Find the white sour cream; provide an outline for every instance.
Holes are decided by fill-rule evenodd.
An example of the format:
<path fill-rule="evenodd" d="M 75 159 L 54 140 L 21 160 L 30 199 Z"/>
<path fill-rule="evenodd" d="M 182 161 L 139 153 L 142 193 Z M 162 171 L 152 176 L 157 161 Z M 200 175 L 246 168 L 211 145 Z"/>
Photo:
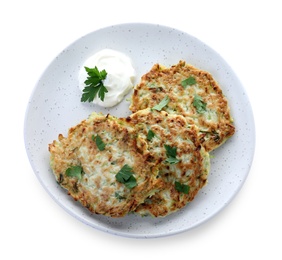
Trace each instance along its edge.
<path fill-rule="evenodd" d="M 108 49 L 103 49 L 92 56 L 86 60 L 81 69 L 79 73 L 79 87 L 81 91 L 86 87 L 84 82 L 87 78 L 88 75 L 84 67 L 94 68 L 96 65 L 99 71 L 105 69 L 107 73 L 107 78 L 102 82 L 108 91 L 105 95 L 104 101 L 101 101 L 97 94 L 96 98 L 92 102 L 103 107 L 112 107 L 121 102 L 125 95 L 133 88 L 136 74 L 129 57 L 122 53 L 114 50 Z"/>

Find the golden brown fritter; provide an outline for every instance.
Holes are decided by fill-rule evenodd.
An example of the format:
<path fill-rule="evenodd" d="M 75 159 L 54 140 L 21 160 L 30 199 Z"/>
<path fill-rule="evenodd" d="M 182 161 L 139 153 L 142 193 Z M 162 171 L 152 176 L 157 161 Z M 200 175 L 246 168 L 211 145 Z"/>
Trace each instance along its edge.
<path fill-rule="evenodd" d="M 170 114 L 164 111 L 159 111 L 148 109 L 137 111 L 126 119 L 127 123 L 132 125 L 137 130 L 139 138 L 137 145 L 142 150 L 149 151 L 151 161 L 159 165 L 159 179 L 163 181 L 164 188 L 153 195 L 148 197 L 144 203 L 137 207 L 136 212 L 142 215 L 151 215 L 156 217 L 165 216 L 185 206 L 188 202 L 192 201 L 200 189 L 206 184 L 209 168 L 209 155 L 202 146 L 198 138 L 198 128 L 193 125 L 189 125 L 183 116 L 174 114 Z"/>
<path fill-rule="evenodd" d="M 155 193 L 162 184 L 156 177 L 158 173 L 158 169 L 153 162 L 149 161 L 149 152 L 137 146 L 138 138 L 136 130 L 128 125 L 124 125 L 122 121 L 110 115 L 105 116 L 101 114 L 93 113 L 88 119 L 73 127 L 69 130 L 67 138 L 60 134 L 58 139 L 48 146 L 51 156 L 51 167 L 58 183 L 64 188 L 67 189 L 69 194 L 92 212 L 113 217 L 121 217 L 132 211 L 149 196 Z"/>
<path fill-rule="evenodd" d="M 198 69 L 185 63 L 184 61 L 180 61 L 179 63 L 169 68 L 165 68 L 156 63 L 149 72 L 142 76 L 140 83 L 135 87 L 130 108 L 133 113 L 148 107 L 151 108 L 158 104 L 167 95 L 170 101 L 164 110 L 170 113 L 175 114 L 183 115 L 191 126 L 194 124 L 200 128 L 199 137 L 203 145 L 207 151 L 213 150 L 225 142 L 228 138 L 234 134 L 235 130 L 231 116 L 227 100 L 218 84 L 209 73 Z"/>

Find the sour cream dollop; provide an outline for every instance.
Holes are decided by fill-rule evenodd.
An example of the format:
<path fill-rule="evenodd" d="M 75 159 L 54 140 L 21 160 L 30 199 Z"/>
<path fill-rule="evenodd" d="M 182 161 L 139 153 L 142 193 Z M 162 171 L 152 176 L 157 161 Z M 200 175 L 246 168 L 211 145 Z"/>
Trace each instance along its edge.
<path fill-rule="evenodd" d="M 107 73 L 107 78 L 102 82 L 108 91 L 105 95 L 104 101 L 101 101 L 98 95 L 92 102 L 96 104 L 103 107 L 111 107 L 121 102 L 125 95 L 133 88 L 136 74 L 129 57 L 122 53 L 111 49 L 103 49 L 92 56 L 85 61 L 79 73 L 79 87 L 82 92 L 85 87 L 85 83 L 84 82 L 87 78 L 88 75 L 84 67 L 94 68 L 96 65 L 99 71 L 104 69 Z"/>

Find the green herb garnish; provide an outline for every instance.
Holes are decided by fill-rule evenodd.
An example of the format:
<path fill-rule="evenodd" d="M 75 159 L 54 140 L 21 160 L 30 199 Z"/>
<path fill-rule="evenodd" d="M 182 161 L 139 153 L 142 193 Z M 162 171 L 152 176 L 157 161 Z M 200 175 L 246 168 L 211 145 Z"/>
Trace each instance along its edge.
<path fill-rule="evenodd" d="M 201 114 L 205 112 L 206 110 L 206 105 L 207 105 L 203 100 L 201 96 L 197 95 L 195 95 L 194 98 L 193 102 L 193 106 L 195 107 L 197 112 Z"/>
<path fill-rule="evenodd" d="M 103 84 L 103 80 L 106 79 L 107 73 L 105 70 L 99 71 L 97 67 L 95 65 L 95 68 L 91 68 L 85 67 L 85 69 L 88 74 L 88 76 L 84 83 L 85 83 L 86 87 L 83 89 L 83 93 L 81 98 L 81 102 L 87 102 L 85 101 L 92 102 L 96 97 L 98 93 L 99 98 L 103 101 L 104 101 L 105 93 L 109 92 L 108 91 L 107 89 Z"/>
<path fill-rule="evenodd" d="M 179 162 L 180 162 L 180 160 L 176 158 L 177 153 L 177 149 L 176 147 L 172 147 L 168 145 L 164 145 L 164 146 L 166 150 L 166 154 L 168 158 L 164 161 L 170 164 L 175 164 Z"/>
<path fill-rule="evenodd" d="M 66 171 L 67 172 L 65 172 L 68 177 L 74 177 L 80 180 L 81 179 L 83 174 L 84 174 L 83 170 L 81 166 L 73 166 L 69 167 Z"/>
<path fill-rule="evenodd" d="M 160 102 L 160 103 L 156 105 L 151 109 L 154 110 L 161 111 L 169 102 L 170 100 L 168 96 L 166 95 Z"/>
<path fill-rule="evenodd" d="M 92 136 L 92 140 L 95 141 L 96 144 L 99 150 L 102 151 L 104 150 L 106 145 L 103 141 L 99 135 L 94 136 L 93 134 Z"/>
<path fill-rule="evenodd" d="M 147 140 L 150 141 L 152 140 L 155 135 L 155 133 L 151 130 L 149 130 L 147 136 Z"/>
<path fill-rule="evenodd" d="M 115 192 L 115 197 L 120 201 L 125 199 L 126 198 L 122 196 L 117 192 Z"/>
<path fill-rule="evenodd" d="M 133 175 L 134 173 L 131 167 L 126 164 L 125 164 L 119 172 L 115 175 L 117 181 L 121 183 L 125 184 L 126 187 L 130 189 L 131 189 L 138 185 L 137 184 L 135 177 Z"/>
<path fill-rule="evenodd" d="M 175 188 L 176 190 L 185 194 L 188 194 L 190 189 L 190 188 L 189 186 L 185 184 L 181 184 L 180 182 L 175 181 Z"/>
<path fill-rule="evenodd" d="M 181 82 L 181 84 L 185 89 L 187 86 L 191 86 L 196 84 L 196 79 L 192 76 L 189 77 Z"/>

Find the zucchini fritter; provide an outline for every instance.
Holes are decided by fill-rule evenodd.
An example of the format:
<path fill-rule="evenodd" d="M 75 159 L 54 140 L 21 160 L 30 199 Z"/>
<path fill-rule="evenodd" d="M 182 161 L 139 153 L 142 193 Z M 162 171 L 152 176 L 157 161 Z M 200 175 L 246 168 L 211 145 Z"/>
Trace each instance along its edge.
<path fill-rule="evenodd" d="M 138 131 L 139 141 L 137 145 L 142 150 L 149 151 L 151 161 L 159 165 L 159 177 L 162 181 L 164 186 L 162 190 L 147 198 L 144 203 L 137 207 L 136 212 L 142 215 L 151 215 L 156 217 L 165 216 L 185 206 L 188 202 L 192 201 L 200 189 L 206 184 L 209 168 L 209 155 L 202 146 L 198 138 L 198 128 L 193 125 L 189 125 L 183 116 L 174 114 L 170 114 L 164 111 L 159 111 L 148 109 L 137 111 L 126 119 L 127 123 L 131 124 Z"/>
<path fill-rule="evenodd" d="M 149 196 L 155 193 L 162 184 L 157 178 L 158 170 L 155 163 L 149 161 L 149 152 L 137 146 L 138 138 L 136 130 L 128 125 L 124 125 L 122 121 L 110 115 L 105 116 L 101 114 L 93 113 L 90 117 L 70 129 L 67 138 L 60 134 L 58 140 L 49 145 L 49 149 L 51 156 L 51 167 L 58 183 L 64 188 L 67 189 L 69 194 L 92 212 L 95 213 L 113 217 L 121 217 L 132 211 Z"/>
<path fill-rule="evenodd" d="M 162 100 L 165 96 L 169 96 L 170 103 L 163 109 L 169 113 L 183 115 L 190 125 L 194 124 L 200 128 L 199 137 L 203 145 L 207 151 L 213 150 L 225 142 L 228 138 L 234 134 L 235 130 L 231 116 L 227 100 L 218 84 L 209 73 L 198 69 L 185 63 L 184 61 L 180 61 L 179 63 L 169 68 L 165 68 L 156 63 L 149 72 L 142 76 L 140 83 L 135 87 L 130 108 L 133 113 L 148 107 L 152 108 Z"/>

